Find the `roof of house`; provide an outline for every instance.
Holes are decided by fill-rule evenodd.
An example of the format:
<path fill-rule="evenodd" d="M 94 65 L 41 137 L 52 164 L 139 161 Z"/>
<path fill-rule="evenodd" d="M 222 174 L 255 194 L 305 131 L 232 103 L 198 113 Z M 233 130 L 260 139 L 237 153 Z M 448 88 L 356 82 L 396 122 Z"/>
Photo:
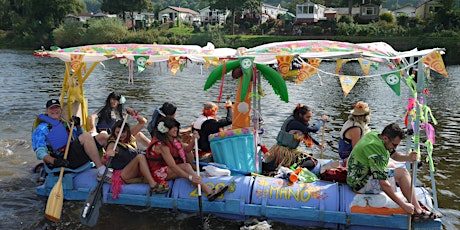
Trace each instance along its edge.
<path fill-rule="evenodd" d="M 168 8 L 169 8 L 175 11 L 183 13 L 187 13 L 195 15 L 198 15 L 199 13 L 193 10 L 186 8 L 177 7 L 171 6 L 169 6 L 161 10 L 162 11 Z"/>

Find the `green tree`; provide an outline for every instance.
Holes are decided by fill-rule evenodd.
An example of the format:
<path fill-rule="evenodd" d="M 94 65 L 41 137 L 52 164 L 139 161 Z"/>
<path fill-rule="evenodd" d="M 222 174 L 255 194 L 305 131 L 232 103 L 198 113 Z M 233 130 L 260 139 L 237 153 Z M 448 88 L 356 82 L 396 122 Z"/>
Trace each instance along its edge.
<path fill-rule="evenodd" d="M 204 0 L 208 2 L 211 10 L 218 9 L 216 10 L 221 10 L 223 11 L 228 10 L 231 12 L 232 18 L 232 35 L 236 34 L 234 29 L 236 13 L 239 11 L 247 10 L 254 11 L 260 11 L 262 2 L 262 0 Z"/>
<path fill-rule="evenodd" d="M 77 14 L 86 11 L 85 4 L 79 0 L 68 0 L 64 1 L 60 0 L 16 0 L 14 1 L 10 1 L 13 19 L 13 28 L 16 38 L 14 42 L 21 44 L 36 45 L 50 44 L 53 40 L 50 36 L 51 31 L 61 25 L 68 14 Z"/>
<path fill-rule="evenodd" d="M 149 0 L 103 0 L 102 4 L 101 5 L 101 11 L 117 14 L 121 14 L 124 22 L 125 20 L 126 22 L 126 14 L 127 12 L 130 16 L 133 27 L 132 26 L 133 29 L 135 24 L 134 17 L 134 12 L 152 11 L 153 9 L 153 3 Z"/>

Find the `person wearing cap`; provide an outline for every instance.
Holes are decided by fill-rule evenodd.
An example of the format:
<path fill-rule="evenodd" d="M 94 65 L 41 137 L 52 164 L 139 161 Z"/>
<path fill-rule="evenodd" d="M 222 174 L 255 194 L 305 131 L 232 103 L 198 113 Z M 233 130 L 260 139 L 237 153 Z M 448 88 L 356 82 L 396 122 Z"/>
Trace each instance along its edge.
<path fill-rule="evenodd" d="M 265 161 L 262 168 L 264 172 L 271 172 L 280 166 L 289 167 L 295 164 L 301 167 L 311 170 L 316 166 L 317 161 L 311 156 L 304 151 L 298 148 L 300 142 L 304 142 L 307 147 L 311 147 L 314 144 L 322 148 L 324 147 L 316 140 L 312 137 L 310 133 L 316 133 L 323 125 L 328 120 L 328 116 L 322 115 L 321 119 L 314 126 L 310 126 L 309 122 L 312 116 L 312 108 L 298 103 L 292 114 L 284 122 L 276 138 L 277 143 L 273 145 L 265 155 L 264 154 Z"/>
<path fill-rule="evenodd" d="M 354 109 L 353 109 L 348 117 L 348 119 L 343 125 L 341 129 L 340 134 L 338 145 L 338 152 L 340 157 L 343 161 L 343 165 L 346 166 L 346 162 L 353 148 L 360 139 L 364 135 L 370 131 L 368 125 L 370 121 L 370 110 L 368 104 L 362 101 L 353 104 Z"/>
<path fill-rule="evenodd" d="M 102 163 L 99 153 L 106 144 L 107 146 L 108 134 L 104 132 L 93 137 L 90 132 L 84 132 L 80 126 L 80 119 L 77 117 L 72 117 L 77 133 L 82 133 L 79 135 L 75 135 L 69 147 L 67 159 L 63 159 L 64 153 L 66 148 L 69 132 L 69 123 L 64 121 L 62 117 L 62 109 L 59 100 L 55 99 L 51 99 L 46 104 L 46 113 L 38 115 L 39 123 L 33 131 L 32 136 L 32 147 L 36 154 L 37 159 L 42 160 L 49 168 L 66 167 L 71 169 L 75 169 L 85 164 L 90 161 L 94 162 L 98 171 L 98 175 L 103 175 L 106 168 Z"/>
<path fill-rule="evenodd" d="M 231 101 L 226 101 L 225 107 L 227 111 L 227 115 L 225 118 L 217 119 L 216 115 L 219 107 L 215 103 L 211 102 L 205 103 L 203 108 L 202 113 L 195 121 L 192 126 L 193 131 L 197 130 L 199 135 L 198 144 L 200 161 L 207 162 L 213 161 L 211 149 L 210 144 L 208 137 L 211 134 L 217 133 L 223 129 L 224 127 L 232 124 L 233 110 L 233 106 Z"/>
<path fill-rule="evenodd" d="M 397 204 L 406 212 L 413 215 L 414 218 L 421 220 L 436 219 L 442 215 L 422 209 L 416 197 L 415 190 L 411 189 L 411 179 L 410 174 L 405 167 L 400 167 L 392 169 L 388 167 L 390 158 L 397 161 L 412 162 L 416 161 L 418 157 L 418 153 L 413 151 L 408 154 L 397 152 L 396 148 L 406 136 L 404 131 L 395 123 L 391 123 L 384 128 L 382 132 L 376 131 L 372 131 L 364 135 L 354 147 L 348 159 L 347 168 L 347 177 L 346 182 L 354 192 L 361 194 L 378 194 L 383 192 Z M 395 180 L 406 200 L 400 198 L 396 193 L 396 184 L 390 182 Z M 405 201 L 410 200 L 410 202 Z"/>

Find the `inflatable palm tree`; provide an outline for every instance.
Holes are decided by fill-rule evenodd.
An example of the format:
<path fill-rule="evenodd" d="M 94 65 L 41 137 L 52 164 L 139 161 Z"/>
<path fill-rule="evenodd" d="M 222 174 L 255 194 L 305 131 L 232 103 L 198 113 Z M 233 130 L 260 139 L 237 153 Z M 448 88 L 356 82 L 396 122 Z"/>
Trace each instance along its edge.
<path fill-rule="evenodd" d="M 259 64 L 254 64 L 254 57 L 242 57 L 237 60 L 228 61 L 221 65 L 216 67 L 210 74 L 204 86 L 204 90 L 207 90 L 219 80 L 222 79 L 222 76 L 227 73 L 234 70 L 241 69 L 240 73 L 232 74 L 233 78 L 239 79 L 239 84 L 236 96 L 235 108 L 233 116 L 233 121 L 232 128 L 241 128 L 250 126 L 250 120 L 251 102 L 250 98 L 251 88 L 250 86 L 252 81 L 256 79 L 256 70 L 260 71 L 261 75 L 267 80 L 276 94 L 279 95 L 281 100 L 287 102 L 289 102 L 287 88 L 285 82 L 280 74 L 273 69 L 265 65 Z"/>

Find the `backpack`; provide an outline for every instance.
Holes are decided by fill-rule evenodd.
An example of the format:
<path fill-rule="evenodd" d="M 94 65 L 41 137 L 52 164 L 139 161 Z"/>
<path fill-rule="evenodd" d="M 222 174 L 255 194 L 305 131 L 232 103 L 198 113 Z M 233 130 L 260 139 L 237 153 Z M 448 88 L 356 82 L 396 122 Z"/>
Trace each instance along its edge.
<path fill-rule="evenodd" d="M 346 167 L 340 166 L 339 167 L 325 170 L 324 172 L 320 174 L 321 181 L 322 180 L 337 182 L 342 183 L 346 183 L 347 173 Z"/>

